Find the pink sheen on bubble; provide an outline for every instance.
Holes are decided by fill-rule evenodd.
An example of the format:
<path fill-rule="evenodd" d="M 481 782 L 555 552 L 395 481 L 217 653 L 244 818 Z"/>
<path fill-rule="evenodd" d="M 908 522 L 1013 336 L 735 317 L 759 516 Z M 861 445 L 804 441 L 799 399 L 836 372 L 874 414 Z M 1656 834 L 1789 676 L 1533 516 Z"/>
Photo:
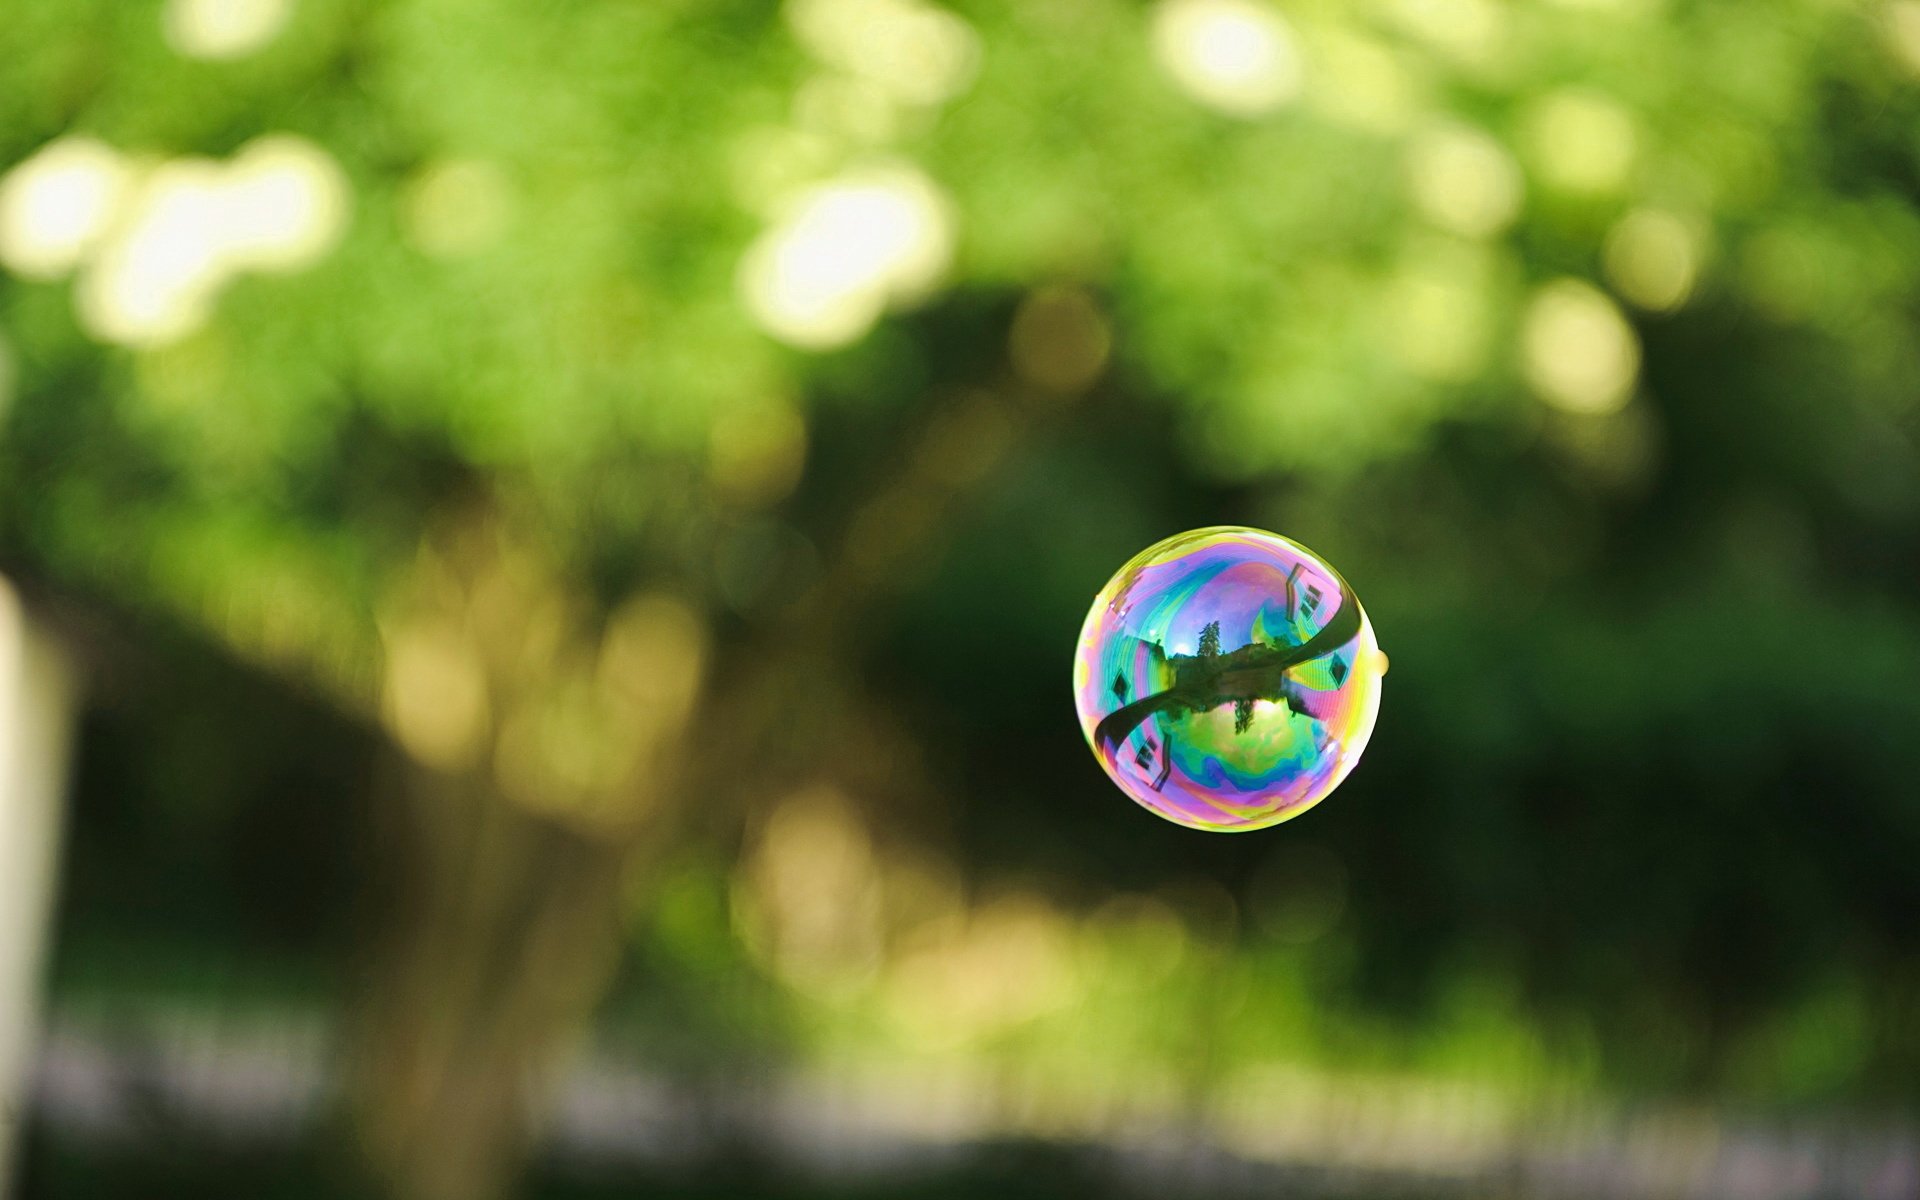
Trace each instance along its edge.
<path fill-rule="evenodd" d="M 1212 527 L 1170 537 L 1135 556 L 1101 589 L 1085 620 L 1075 658 L 1075 702 L 1083 732 L 1108 776 L 1139 804 L 1176 823 L 1203 830 L 1240 831 L 1268 827 L 1304 812 L 1333 791 L 1357 763 L 1374 728 L 1386 662 L 1357 596 L 1328 562 L 1288 538 L 1247 527 Z"/>

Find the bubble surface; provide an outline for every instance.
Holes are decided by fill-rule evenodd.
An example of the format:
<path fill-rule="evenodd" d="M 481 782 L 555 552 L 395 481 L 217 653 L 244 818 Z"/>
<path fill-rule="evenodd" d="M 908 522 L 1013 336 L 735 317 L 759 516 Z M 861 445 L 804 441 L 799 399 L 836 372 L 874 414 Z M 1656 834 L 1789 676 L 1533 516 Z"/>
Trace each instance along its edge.
<path fill-rule="evenodd" d="M 1174 822 L 1201 830 L 1240 831 L 1265 828 L 1303 813 L 1335 789 L 1357 762 L 1374 728 L 1386 662 L 1364 611 L 1349 585 L 1326 561 L 1288 538 L 1247 527 L 1212 527 L 1170 537 L 1135 556 L 1101 589 L 1083 625 L 1074 666 L 1075 699 L 1082 730 L 1108 776 L 1137 803 Z"/>

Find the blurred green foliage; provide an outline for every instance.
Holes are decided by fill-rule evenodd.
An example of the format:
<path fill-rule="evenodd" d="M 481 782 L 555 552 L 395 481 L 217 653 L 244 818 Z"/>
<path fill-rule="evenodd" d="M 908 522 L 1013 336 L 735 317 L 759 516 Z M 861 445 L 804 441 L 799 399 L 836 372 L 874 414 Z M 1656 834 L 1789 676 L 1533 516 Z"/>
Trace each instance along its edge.
<path fill-rule="evenodd" d="M 210 961 L 275 961 L 308 992 L 314 962 L 346 961 L 350 826 L 376 804 L 376 729 L 434 767 L 467 763 L 466 733 L 407 707 L 410 614 L 448 572 L 443 530 L 477 520 L 532 583 L 508 628 L 612 629 L 633 595 L 671 595 L 710 647 L 718 696 L 671 737 L 707 755 L 636 910 L 606 1028 L 686 1069 L 789 1053 L 831 1063 L 991 1061 L 1088 1090 L 1223 1088 L 1259 1064 L 1497 1081 L 1509 1087 L 1701 1092 L 1750 1104 L 1912 1102 L 1920 1014 L 1920 690 L 1920 6 L 1811 0 L 1375 0 L 1362 4 L 879 2 L 265 3 L 258 42 L 223 50 L 213 5 L 23 2 L 0 28 L 0 163 L 79 137 L 110 147 L 121 192 L 66 268 L 33 267 L 59 222 L 0 203 L 0 564 L 65 596 L 107 606 L 141 646 L 86 740 L 59 983 L 81 996 L 157 986 L 116 947 L 188 935 Z M 1394 665 L 1369 760 L 1331 805 L 1267 838 L 1212 840 L 1159 826 L 1108 791 L 1073 733 L 1065 668 L 1085 600 L 1134 550 L 1175 529 L 1214 522 L 1273 526 L 1329 555 L 1364 596 Z M 292 134 L 292 269 L 231 266 L 242 200 L 168 227 L 145 276 L 130 267 L 163 163 L 234 164 Z M 278 929 L 250 924 L 287 877 L 321 881 Z M 559 653 L 527 706 L 560 713 L 573 685 Z"/>

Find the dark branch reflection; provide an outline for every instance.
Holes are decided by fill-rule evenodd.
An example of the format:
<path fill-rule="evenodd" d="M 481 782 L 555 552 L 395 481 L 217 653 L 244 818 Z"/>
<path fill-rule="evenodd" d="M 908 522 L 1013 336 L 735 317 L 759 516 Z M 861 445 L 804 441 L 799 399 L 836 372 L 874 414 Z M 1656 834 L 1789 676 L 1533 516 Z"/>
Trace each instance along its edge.
<path fill-rule="evenodd" d="M 1231 702 L 1235 707 L 1235 732 L 1244 733 L 1251 727 L 1254 701 L 1286 702 L 1293 711 L 1308 716 L 1299 686 L 1287 678 L 1290 670 L 1334 652 L 1356 639 L 1361 629 L 1361 613 L 1343 580 L 1335 580 L 1340 600 L 1329 622 L 1303 643 L 1254 642 L 1222 654 L 1218 621 L 1203 628 L 1195 654 L 1165 658 L 1174 680 L 1171 687 L 1127 704 L 1104 717 L 1095 728 L 1096 745 L 1104 752 L 1114 752 L 1144 723 L 1158 714 L 1178 715 L 1209 710 Z M 1324 598 L 1309 584 L 1298 601 L 1302 614 L 1312 615 Z M 1162 768 L 1155 785 L 1157 791 L 1170 773 L 1170 746 L 1161 745 Z M 1287 578 L 1288 610 L 1295 602 L 1294 577 Z M 1347 667 L 1341 663 L 1335 681 L 1344 681 Z M 1161 659 L 1162 649 L 1155 644 L 1152 654 Z"/>

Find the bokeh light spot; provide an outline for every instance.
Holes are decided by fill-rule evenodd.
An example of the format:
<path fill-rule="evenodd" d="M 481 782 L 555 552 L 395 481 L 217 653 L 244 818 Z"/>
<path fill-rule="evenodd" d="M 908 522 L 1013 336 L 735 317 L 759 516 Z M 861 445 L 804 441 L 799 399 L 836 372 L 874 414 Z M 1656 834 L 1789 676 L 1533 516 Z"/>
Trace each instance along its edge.
<path fill-rule="evenodd" d="M 497 241 L 512 221 L 515 205 L 513 186 L 500 167 L 484 160 L 454 159 L 430 163 L 409 180 L 400 197 L 400 217 L 404 236 L 418 250 L 432 257 L 453 258 L 481 251 Z"/>
<path fill-rule="evenodd" d="M 745 254 L 739 283 L 749 312 L 763 328 L 777 338 L 805 348 L 828 348 L 849 343 L 865 333 L 889 306 L 918 298 L 931 288 L 947 268 L 952 254 L 953 220 L 946 197 L 922 172 L 904 165 L 860 169 L 804 191 Z"/>
<path fill-rule="evenodd" d="M 312 265 L 333 247 L 344 228 L 350 195 L 343 173 L 328 153 L 302 138 L 274 134 L 248 143 L 228 165 L 200 157 L 164 162 L 142 178 L 76 287 L 75 303 L 82 326 L 101 340 L 131 345 L 162 344 L 188 334 L 205 322 L 219 288 L 237 271 L 287 272 Z"/>
<path fill-rule="evenodd" d="M 868 79 L 836 73 L 824 73 L 807 81 L 796 91 L 792 105 L 794 126 L 839 143 L 866 146 L 882 145 L 896 136 L 902 124 L 900 107 L 885 89 Z"/>
<path fill-rule="evenodd" d="M 74 269 L 108 229 L 130 184 L 132 172 L 115 150 L 94 138 L 76 136 L 56 140 L 13 168 L 0 183 L 0 259 L 12 272 L 29 278 L 52 279 Z"/>
<path fill-rule="evenodd" d="M 1912 73 L 1920 76 L 1920 0 L 1895 0 L 1886 7 L 1884 15 L 1884 32 L 1889 47 L 1900 62 Z"/>
<path fill-rule="evenodd" d="M 1505 230 L 1519 214 L 1524 191 L 1520 170 L 1498 141 L 1483 131 L 1458 122 L 1438 123 L 1415 138 L 1408 148 L 1407 165 L 1413 199 L 1422 216 L 1441 229 L 1469 237 L 1487 237 Z"/>
<path fill-rule="evenodd" d="M 1639 343 L 1634 331 L 1611 299 L 1591 285 L 1568 277 L 1548 283 L 1537 291 L 1525 313 L 1522 342 L 1523 370 L 1529 383 L 1543 400 L 1566 411 L 1580 413 L 1604 413 L 1618 411 L 1629 399 L 1637 377 L 1640 360 Z"/>
<path fill-rule="evenodd" d="M 330 155 L 308 140 L 288 135 L 272 135 L 255 140 L 241 149 L 226 171 L 222 189 L 224 252 L 232 268 L 281 272 L 310 267 L 332 249 L 344 229 L 350 192 L 344 173 Z"/>
<path fill-rule="evenodd" d="M 1278 108 L 1297 94 L 1301 83 L 1300 57 L 1291 28 L 1275 10 L 1251 0 L 1163 0 L 1153 15 L 1152 39 L 1156 56 L 1177 84 L 1195 99 L 1222 112 L 1242 116 L 1260 115 Z"/>
<path fill-rule="evenodd" d="M 1317 110 L 1338 123 L 1371 132 L 1389 134 L 1402 132 L 1417 110 L 1416 81 L 1405 57 L 1376 39 L 1346 30 L 1322 29 L 1312 42 L 1312 100 Z"/>
<path fill-rule="evenodd" d="M 101 340 L 130 344 L 157 344 L 175 339 L 197 328 L 207 316 L 215 290 L 223 283 L 227 266 L 223 254 L 223 210 L 218 165 L 207 159 L 181 159 L 158 166 L 142 183 L 129 204 L 129 216 L 79 281 L 74 298 L 82 326 Z"/>
<path fill-rule="evenodd" d="M 936 104 L 962 93 L 972 82 L 978 70 L 980 51 L 978 36 L 966 21 L 943 8 L 916 0 L 790 0 L 784 11 L 801 44 L 822 61 L 879 85 L 894 99 L 911 104 Z"/>
<path fill-rule="evenodd" d="M 1097 379 L 1105 367 L 1113 340 L 1107 323 L 1095 301 L 1083 289 L 1058 285 L 1040 288 L 1025 297 L 1015 312 L 1009 338 L 1009 353 L 1016 373 L 1030 384 L 1055 394 L 1073 394 L 1084 390 Z"/>
<path fill-rule="evenodd" d="M 704 678 L 708 653 L 706 628 L 699 614 L 685 601 L 669 593 L 646 592 L 629 599 L 609 618 L 595 668 L 598 688 L 603 694 L 618 698 L 626 719 L 614 736 L 629 737 L 643 724 L 652 737 L 676 727 L 691 712 Z"/>
<path fill-rule="evenodd" d="M 891 973 L 888 990 L 895 1010 L 929 1044 L 960 1044 L 1031 1019 L 1070 1001 L 1076 986 L 1070 926 L 1054 908 L 1039 897 L 1016 893 L 993 900 L 935 931 L 924 946 L 904 956 Z"/>
<path fill-rule="evenodd" d="M 879 969 L 881 948 L 881 880 L 871 837 L 847 797 L 835 787 L 823 784 L 802 790 L 783 800 L 767 819 L 735 889 L 735 917 L 742 936 L 790 984 L 804 991 L 829 995 L 866 982 Z"/>
<path fill-rule="evenodd" d="M 219 60 L 242 57 L 263 47 L 282 30 L 291 14 L 291 0 L 169 0 L 162 16 L 165 39 L 176 52 L 188 58 Z"/>
<path fill-rule="evenodd" d="M 1394 0 L 1388 8 L 1398 25 L 1458 61 L 1479 65 L 1495 55 L 1505 33 L 1505 9 L 1488 0 Z"/>
<path fill-rule="evenodd" d="M 1487 361 L 1491 331 L 1488 288 L 1488 268 L 1484 255 L 1461 246 L 1448 252 L 1437 250 L 1422 255 L 1401 272 L 1386 290 L 1386 319 L 1381 323 L 1395 357 L 1413 374 L 1437 382 L 1463 382 L 1478 375 Z"/>
<path fill-rule="evenodd" d="M 1592 194 L 1619 192 L 1627 182 L 1637 155 L 1637 134 L 1633 118 L 1618 102 L 1598 91 L 1582 88 L 1567 88 L 1546 95 L 1533 105 L 1525 120 L 1525 135 L 1530 161 L 1545 184 L 1567 193 Z"/>
<path fill-rule="evenodd" d="M 409 626 L 389 632 L 383 708 L 384 721 L 402 745 L 421 762 L 441 770 L 453 771 L 468 765 L 482 748 L 489 708 L 485 676 L 476 650 L 447 626 L 430 624 Z"/>
<path fill-rule="evenodd" d="M 1643 208 L 1627 215 L 1610 231 L 1604 247 L 1603 262 L 1609 283 L 1622 295 L 1644 309 L 1663 313 L 1681 306 L 1692 293 L 1700 265 L 1702 239 L 1688 223 L 1670 212 Z"/>

